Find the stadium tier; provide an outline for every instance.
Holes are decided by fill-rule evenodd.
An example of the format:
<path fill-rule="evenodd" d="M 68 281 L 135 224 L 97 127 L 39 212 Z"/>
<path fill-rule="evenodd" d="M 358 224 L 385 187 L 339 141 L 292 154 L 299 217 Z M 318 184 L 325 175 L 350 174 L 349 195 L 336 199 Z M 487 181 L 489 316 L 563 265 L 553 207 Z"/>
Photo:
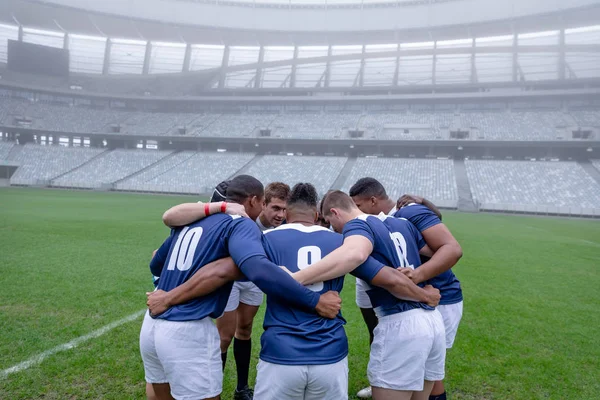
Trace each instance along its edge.
<path fill-rule="evenodd" d="M 6 142 L 0 141 L 0 160 L 6 160 L 8 157 L 10 152 L 14 146 L 14 143 L 10 142 Z"/>
<path fill-rule="evenodd" d="M 327 190 L 340 188 L 347 192 L 358 179 L 369 176 L 381 181 L 390 196 L 395 199 L 406 193 L 418 194 L 427 198 L 442 207 L 457 208 L 460 199 L 470 196 L 458 190 L 457 180 L 464 182 L 466 193 L 470 192 L 477 209 L 540 213 L 600 215 L 600 160 L 592 160 L 589 164 L 573 162 L 488 160 L 465 160 L 464 167 L 449 159 L 428 159 L 365 157 L 353 158 L 328 156 L 274 155 L 258 155 L 254 153 L 135 150 L 56 146 L 44 146 L 33 144 L 21 146 L 8 142 L 0 142 L 0 158 L 18 167 L 10 179 L 11 185 L 46 186 L 165 193 L 208 194 L 221 181 L 239 174 L 253 175 L 265 184 L 279 180 L 290 185 L 300 182 L 313 182 L 321 197 Z M 460 175 L 466 169 L 466 175 Z"/>
<path fill-rule="evenodd" d="M 458 196 L 453 160 L 419 159 L 369 158 L 359 158 L 354 165 L 342 189 L 347 192 L 356 181 L 363 177 L 372 177 L 378 179 L 384 186 L 389 196 L 395 199 L 406 193 L 418 194 L 432 200 L 440 206 L 456 208 Z"/>
<path fill-rule="evenodd" d="M 53 146 L 40 146 L 33 144 L 26 144 L 22 149 L 11 161 L 19 164 L 20 166 L 11 178 L 10 183 L 14 185 L 48 185 L 49 181 L 84 164 L 105 151 L 104 149 L 92 148 L 80 148 Z"/>
<path fill-rule="evenodd" d="M 201 193 L 210 193 L 218 183 L 230 177 L 254 158 L 255 154 L 245 153 L 235 153 L 231 154 L 184 151 L 165 158 L 155 165 L 116 184 L 116 189 L 153 192 L 168 192 L 196 194 Z"/>
<path fill-rule="evenodd" d="M 473 197 L 480 209 L 495 210 L 508 210 L 528 212 L 545 212 L 567 214 L 579 214 L 581 210 L 600 209 L 600 185 L 588 175 L 580 165 L 574 162 L 512 161 L 486 161 L 466 160 L 465 163 Z"/>
<path fill-rule="evenodd" d="M 85 188 L 100 188 L 112 185 L 113 183 L 145 168 L 155 163 L 168 156 L 172 152 L 166 151 L 148 151 L 117 149 L 100 156 L 94 159 L 82 166 L 50 182 L 54 186 L 62 187 Z"/>
<path fill-rule="evenodd" d="M 565 111 L 561 110 L 545 111 L 500 110 L 472 111 L 465 105 L 451 112 L 413 109 L 399 109 L 395 111 L 374 111 L 362 106 L 354 113 L 329 111 L 321 106 L 318 112 L 294 112 L 276 113 L 265 108 L 241 113 L 158 113 L 91 108 L 82 106 L 57 105 L 9 98 L 3 98 L 0 104 L 0 124 L 5 127 L 31 128 L 47 132 L 56 132 L 90 134 L 95 133 L 158 136 L 192 136 L 222 138 L 239 138 L 262 137 L 262 130 L 269 131 L 268 137 L 290 139 L 333 139 L 426 140 L 448 140 L 453 138 L 452 132 L 464 132 L 460 139 L 473 140 L 517 141 L 540 141 L 573 140 L 573 132 L 582 128 L 590 130 L 590 138 L 600 135 L 600 111 L 582 110 Z M 352 135 L 357 130 L 360 134 Z"/>
<path fill-rule="evenodd" d="M 309 182 L 313 184 L 321 196 L 329 190 L 342 170 L 347 159 L 343 157 L 296 156 L 288 156 L 266 155 L 261 158 L 247 169 L 244 173 L 254 176 L 266 184 L 277 181 L 283 182 L 292 186 L 296 183 L 301 182 Z"/>

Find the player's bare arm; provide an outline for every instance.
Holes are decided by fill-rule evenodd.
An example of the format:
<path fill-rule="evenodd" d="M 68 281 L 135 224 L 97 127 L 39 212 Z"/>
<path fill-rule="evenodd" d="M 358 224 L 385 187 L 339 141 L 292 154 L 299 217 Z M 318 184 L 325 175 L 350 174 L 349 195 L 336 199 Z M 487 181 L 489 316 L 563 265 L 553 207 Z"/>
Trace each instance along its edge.
<path fill-rule="evenodd" d="M 416 283 L 420 283 L 428 280 L 452 268 L 459 260 L 462 256 L 462 248 L 444 224 L 438 224 L 427 229 L 422 232 L 423 237 L 427 244 L 425 251 L 420 254 L 428 256 L 432 258 L 414 270 L 409 274 L 411 279 Z M 434 254 L 430 255 L 431 251 Z"/>
<path fill-rule="evenodd" d="M 244 278 L 243 275 L 230 256 L 208 264 L 198 270 L 188 281 L 168 292 L 161 290 L 147 293 L 147 305 L 152 315 L 158 315 L 164 312 L 169 308 L 175 305 L 185 303 L 195 298 L 203 296 L 211 293 L 228 282 Z"/>
<path fill-rule="evenodd" d="M 442 215 L 439 209 L 430 201 L 422 197 L 414 195 L 405 194 L 398 199 L 396 206 L 399 209 L 411 203 L 415 203 L 423 205 L 429 209 L 442 221 Z"/>
<path fill-rule="evenodd" d="M 345 238 L 341 246 L 316 263 L 302 270 L 292 274 L 295 280 L 304 285 L 307 285 L 337 278 L 346 274 L 353 270 L 367 260 L 373 250 L 373 245 L 367 238 L 359 235 L 355 235 Z"/>
<path fill-rule="evenodd" d="M 169 209 L 164 213 L 162 218 L 165 225 L 172 228 L 188 225 L 204 218 L 209 215 L 222 212 L 232 215 L 240 215 L 246 217 L 247 216 L 244 206 L 236 203 L 215 202 L 211 203 L 199 203 L 184 203 L 173 207 Z"/>
<path fill-rule="evenodd" d="M 423 288 L 419 287 L 408 277 L 400 271 L 396 269 L 388 267 L 383 267 L 377 274 L 370 283 L 373 285 L 378 286 L 386 290 L 396 297 L 403 300 L 413 301 L 425 303 L 433 307 L 438 305 L 441 297 L 439 290 L 430 285 L 428 285 Z"/>

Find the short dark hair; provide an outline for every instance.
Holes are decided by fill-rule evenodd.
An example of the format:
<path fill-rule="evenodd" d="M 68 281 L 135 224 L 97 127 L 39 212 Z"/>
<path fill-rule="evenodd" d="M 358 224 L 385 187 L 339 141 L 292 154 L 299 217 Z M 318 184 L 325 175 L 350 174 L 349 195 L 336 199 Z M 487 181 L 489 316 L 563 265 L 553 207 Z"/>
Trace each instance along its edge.
<path fill-rule="evenodd" d="M 375 197 L 379 198 L 384 199 L 388 197 L 385 189 L 383 185 L 377 180 L 373 178 L 369 177 L 365 177 L 358 180 L 351 188 L 349 192 L 350 197 L 360 196 L 361 197 Z"/>
<path fill-rule="evenodd" d="M 264 199 L 267 205 L 270 203 L 273 198 L 277 199 L 282 200 L 287 202 L 289 198 L 290 194 L 290 188 L 287 184 L 280 182 L 272 182 L 267 185 L 265 189 L 265 195 Z"/>
<path fill-rule="evenodd" d="M 318 196 L 316 188 L 312 184 L 308 183 L 297 183 L 291 190 L 290 196 L 288 202 L 288 207 L 292 208 L 296 206 L 302 206 L 306 207 L 317 208 L 318 200 Z"/>
<path fill-rule="evenodd" d="M 264 188 L 261 182 L 257 179 L 248 175 L 239 175 L 229 181 L 226 198 L 228 202 L 243 203 L 247 198 L 255 196 L 260 199 L 262 199 L 264 195 Z"/>
<path fill-rule="evenodd" d="M 330 210 L 333 208 L 337 208 L 341 209 L 345 211 L 349 211 L 357 207 L 351 197 L 347 194 L 339 190 L 335 190 L 327 194 L 323 200 L 322 205 L 322 215 L 324 216 L 331 215 Z"/>
<path fill-rule="evenodd" d="M 210 202 L 219 202 L 226 201 L 227 197 L 227 189 L 229 185 L 230 180 L 225 180 L 218 184 L 215 188 L 210 199 Z"/>

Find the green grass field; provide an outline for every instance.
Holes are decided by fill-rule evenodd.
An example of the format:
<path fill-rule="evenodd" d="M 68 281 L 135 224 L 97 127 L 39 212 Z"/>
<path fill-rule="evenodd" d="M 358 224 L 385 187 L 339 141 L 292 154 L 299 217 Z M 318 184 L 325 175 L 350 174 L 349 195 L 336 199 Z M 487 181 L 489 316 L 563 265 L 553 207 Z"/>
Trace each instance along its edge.
<path fill-rule="evenodd" d="M 598 399 L 600 391 L 600 222 L 593 221 L 481 214 L 446 213 L 444 220 L 463 246 L 464 256 L 454 271 L 462 282 L 465 298 L 465 311 L 456 342 L 447 359 L 447 385 L 451 399 Z M 192 198 L 125 194 L 6 188 L 0 191 L 0 371 L 143 309 L 146 291 L 152 288 L 148 264 L 151 251 L 160 245 L 168 233 L 160 218 L 166 208 Z M 13 374 L 0 373 L 0 399 L 140 399 L 144 397 L 143 369 L 138 348 L 140 317 L 76 347 L 47 357 L 43 362 Z M 350 344 L 350 391 L 352 395 L 367 384 L 368 337 L 354 300 L 354 279 L 348 279 L 342 294 Z M 225 376 L 223 399 L 231 399 L 235 380 L 231 354 Z M 263 309 L 254 326 L 256 362 Z"/>

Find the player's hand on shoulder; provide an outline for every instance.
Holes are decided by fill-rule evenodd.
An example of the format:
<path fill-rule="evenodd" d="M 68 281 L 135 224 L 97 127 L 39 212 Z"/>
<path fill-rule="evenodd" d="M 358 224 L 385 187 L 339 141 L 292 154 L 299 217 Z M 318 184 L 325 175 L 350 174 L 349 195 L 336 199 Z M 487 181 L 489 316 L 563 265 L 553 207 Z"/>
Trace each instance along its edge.
<path fill-rule="evenodd" d="M 248 217 L 248 216 L 245 210 L 244 206 L 236 203 L 227 203 L 226 212 L 226 214 L 233 215 L 239 215 L 244 217 Z"/>
<path fill-rule="evenodd" d="M 338 292 L 334 291 L 329 291 L 320 295 L 320 298 L 316 308 L 317 313 L 322 317 L 330 319 L 334 319 L 338 314 L 341 308 L 342 301 L 340 297 Z"/>
<path fill-rule="evenodd" d="M 409 204 L 413 203 L 422 204 L 423 202 L 423 197 L 417 196 L 415 195 L 405 194 L 399 198 L 397 202 L 396 207 L 399 209 Z"/>
<path fill-rule="evenodd" d="M 428 301 L 426 301 L 426 304 L 432 307 L 436 307 L 438 305 L 441 298 L 440 291 L 432 286 L 433 285 L 426 285 L 424 288 L 425 291 L 428 292 Z"/>
<path fill-rule="evenodd" d="M 157 316 L 165 312 L 169 308 L 170 308 L 168 292 L 161 290 L 157 290 L 155 291 L 146 293 L 147 297 L 147 305 L 149 309 L 151 315 Z"/>

